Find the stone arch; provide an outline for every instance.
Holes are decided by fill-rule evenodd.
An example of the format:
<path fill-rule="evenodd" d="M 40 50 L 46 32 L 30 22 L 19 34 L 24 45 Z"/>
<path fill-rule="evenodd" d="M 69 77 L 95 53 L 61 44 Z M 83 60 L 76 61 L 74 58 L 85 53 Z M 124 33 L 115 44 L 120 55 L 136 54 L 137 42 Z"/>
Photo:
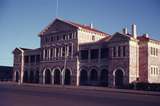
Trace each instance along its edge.
<path fill-rule="evenodd" d="M 90 71 L 90 77 L 89 75 L 90 85 L 98 85 L 98 69 L 96 68 L 92 68 Z"/>
<path fill-rule="evenodd" d="M 81 69 L 80 72 L 80 85 L 87 85 L 88 83 L 88 73 L 86 69 Z"/>
<path fill-rule="evenodd" d="M 43 80 L 45 84 L 51 84 L 52 83 L 52 79 L 51 70 L 48 68 L 46 68 L 43 72 Z"/>
<path fill-rule="evenodd" d="M 98 71 L 95 69 L 91 69 L 90 74 L 90 80 L 93 81 L 97 81 L 98 79 Z"/>
<path fill-rule="evenodd" d="M 59 68 L 55 68 L 53 71 L 53 78 L 54 84 L 60 85 L 61 83 L 61 69 Z"/>
<path fill-rule="evenodd" d="M 101 70 L 100 73 L 100 85 L 103 86 L 108 86 L 108 70 L 105 68 Z"/>
<path fill-rule="evenodd" d="M 70 85 L 71 84 L 71 80 L 72 72 L 68 67 L 67 69 L 63 71 L 63 75 L 64 73 L 63 78 L 64 76 L 63 80 L 64 78 L 64 85 Z"/>
<path fill-rule="evenodd" d="M 28 83 L 29 78 L 28 80 L 29 77 L 28 76 L 28 71 L 24 71 L 23 80 L 24 83 Z"/>
<path fill-rule="evenodd" d="M 118 88 L 119 88 L 123 87 L 124 83 L 124 80 L 125 72 L 123 68 L 118 68 L 113 71 L 114 81 L 114 86 Z"/>
<path fill-rule="evenodd" d="M 29 76 L 29 81 L 30 83 L 34 83 L 34 72 L 35 71 L 31 70 Z"/>

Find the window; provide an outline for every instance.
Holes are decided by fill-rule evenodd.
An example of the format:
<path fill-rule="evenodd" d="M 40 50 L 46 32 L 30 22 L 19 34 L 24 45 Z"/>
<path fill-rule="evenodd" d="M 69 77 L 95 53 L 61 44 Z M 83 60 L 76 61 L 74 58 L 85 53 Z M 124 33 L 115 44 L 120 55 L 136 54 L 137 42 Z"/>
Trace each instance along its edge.
<path fill-rule="evenodd" d="M 153 55 L 153 48 L 151 46 L 151 55 Z"/>
<path fill-rule="evenodd" d="M 91 59 L 98 59 L 98 49 L 92 49 L 91 52 Z"/>
<path fill-rule="evenodd" d="M 45 49 L 45 58 L 47 58 L 47 49 Z"/>
<path fill-rule="evenodd" d="M 24 61 L 25 63 L 29 63 L 29 56 L 24 56 Z"/>
<path fill-rule="evenodd" d="M 81 50 L 80 53 L 81 56 L 80 56 L 82 60 L 88 59 L 88 50 Z"/>
<path fill-rule="evenodd" d="M 158 49 L 156 47 L 156 56 L 158 56 Z"/>
<path fill-rule="evenodd" d="M 69 49 L 69 56 L 71 56 L 72 50 L 72 46 L 70 44 Z"/>
<path fill-rule="evenodd" d="M 116 57 L 116 47 L 113 47 L 113 57 Z"/>
<path fill-rule="evenodd" d="M 51 37 L 51 41 L 54 41 L 54 39 L 52 35 Z"/>
<path fill-rule="evenodd" d="M 121 57 L 121 47 L 119 45 L 118 50 L 118 57 Z"/>
<path fill-rule="evenodd" d="M 109 49 L 107 48 L 101 48 L 101 58 L 105 58 L 109 57 Z"/>
<path fill-rule="evenodd" d="M 123 55 L 125 58 L 126 54 L 126 48 L 127 47 L 123 46 Z"/>
<path fill-rule="evenodd" d="M 151 76 L 153 73 L 153 67 L 151 67 Z"/>
<path fill-rule="evenodd" d="M 40 55 L 36 55 L 36 63 L 39 63 L 40 61 Z"/>
<path fill-rule="evenodd" d="M 151 47 L 151 51 L 150 52 L 152 56 L 158 56 L 158 48 L 155 48 Z"/>
<path fill-rule="evenodd" d="M 57 37 L 56 38 L 58 42 L 60 38 L 57 34 Z"/>
<path fill-rule="evenodd" d="M 64 58 L 65 54 L 65 47 L 66 46 L 62 47 L 62 55 Z"/>
<path fill-rule="evenodd" d="M 92 36 L 92 40 L 95 41 L 95 36 Z"/>
<path fill-rule="evenodd" d="M 48 43 L 49 41 L 48 37 L 45 37 L 45 42 Z"/>
<path fill-rule="evenodd" d="M 69 39 L 72 39 L 72 33 L 69 33 Z"/>
<path fill-rule="evenodd" d="M 51 48 L 50 51 L 50 56 L 52 59 L 53 55 L 53 48 Z"/>
<path fill-rule="evenodd" d="M 31 63 L 34 63 L 35 61 L 35 55 L 31 55 Z"/>
<path fill-rule="evenodd" d="M 63 35 L 63 40 L 65 40 L 65 35 Z"/>

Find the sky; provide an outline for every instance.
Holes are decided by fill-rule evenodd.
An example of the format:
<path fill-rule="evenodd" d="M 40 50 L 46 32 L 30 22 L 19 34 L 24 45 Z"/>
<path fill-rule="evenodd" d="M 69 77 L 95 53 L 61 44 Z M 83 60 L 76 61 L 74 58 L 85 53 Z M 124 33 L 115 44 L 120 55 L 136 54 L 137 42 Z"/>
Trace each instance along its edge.
<path fill-rule="evenodd" d="M 149 37 L 160 40 L 160 0 L 58 0 L 58 10 L 57 17 L 63 19 L 83 24 L 88 24 L 93 23 L 93 26 L 98 29 L 107 33 L 112 34 L 116 32 L 121 32 L 122 28 L 127 27 L 129 32 L 131 28 L 131 24 L 137 24 L 137 29 L 138 35 L 143 35 L 144 33 L 148 33 Z M 41 31 L 50 23 L 56 18 L 56 0 L 0 0 L 0 65 L 9 66 L 13 66 L 13 56 L 12 51 L 17 47 L 32 48 L 36 48 L 40 47 L 40 39 L 38 36 L 39 32 Z"/>

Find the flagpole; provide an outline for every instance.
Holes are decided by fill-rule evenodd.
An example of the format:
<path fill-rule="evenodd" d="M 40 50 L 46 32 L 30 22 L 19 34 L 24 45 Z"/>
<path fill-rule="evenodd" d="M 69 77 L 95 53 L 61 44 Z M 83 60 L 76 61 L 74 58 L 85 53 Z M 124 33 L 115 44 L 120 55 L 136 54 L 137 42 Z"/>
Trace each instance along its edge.
<path fill-rule="evenodd" d="M 58 0 L 57 0 L 56 9 L 56 19 L 58 16 Z"/>

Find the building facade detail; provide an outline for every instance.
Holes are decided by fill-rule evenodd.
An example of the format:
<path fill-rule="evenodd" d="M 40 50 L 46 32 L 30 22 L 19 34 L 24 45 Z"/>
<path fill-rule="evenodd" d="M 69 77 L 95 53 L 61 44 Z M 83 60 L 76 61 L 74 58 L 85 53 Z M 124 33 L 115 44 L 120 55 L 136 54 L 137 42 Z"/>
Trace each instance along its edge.
<path fill-rule="evenodd" d="M 77 85 L 75 86 L 84 85 L 106 86 L 113 87 L 120 87 L 132 83 L 136 81 L 152 83 L 160 83 L 160 41 L 154 40 L 145 35 L 137 36 L 136 25 L 132 25 L 132 33 L 130 34 L 128 33 L 126 27 L 121 34 L 119 31 L 112 35 L 107 34 L 92 27 L 91 26 L 83 25 L 68 21 L 59 19 L 56 19 L 39 34 L 40 40 L 40 48 L 35 49 L 17 48 L 13 51 L 14 56 L 13 73 L 13 80 L 22 83 L 39 83 L 43 84 L 66 85 Z"/>

